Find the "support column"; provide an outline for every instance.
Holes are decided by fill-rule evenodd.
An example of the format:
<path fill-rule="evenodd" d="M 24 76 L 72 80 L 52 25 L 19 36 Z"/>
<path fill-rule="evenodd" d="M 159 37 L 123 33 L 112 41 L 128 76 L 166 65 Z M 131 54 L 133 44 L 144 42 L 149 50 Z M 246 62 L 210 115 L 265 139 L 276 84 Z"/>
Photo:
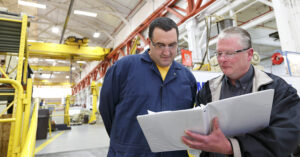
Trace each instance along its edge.
<path fill-rule="evenodd" d="M 300 30 L 299 32 L 300 24 L 299 18 L 300 16 L 300 1 L 298 0 L 273 0 L 273 5 L 279 34 L 280 38 L 281 46 L 283 51 L 287 51 L 300 52 L 300 43 L 299 45 L 300 37 Z"/>
<path fill-rule="evenodd" d="M 197 44 L 197 37 L 196 35 L 198 31 L 197 30 L 197 24 L 195 19 L 192 19 L 188 21 L 187 20 L 186 25 L 188 40 L 188 46 L 190 51 L 192 51 L 192 58 L 193 64 L 196 63 L 197 63 L 201 62 L 202 58 L 201 52 L 198 45 Z"/>

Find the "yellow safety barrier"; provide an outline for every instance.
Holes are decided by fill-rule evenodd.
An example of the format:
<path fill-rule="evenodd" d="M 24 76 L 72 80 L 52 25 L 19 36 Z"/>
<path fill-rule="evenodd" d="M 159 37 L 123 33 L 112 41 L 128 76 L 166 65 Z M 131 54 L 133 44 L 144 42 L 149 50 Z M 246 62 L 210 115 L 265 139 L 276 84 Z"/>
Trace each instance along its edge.
<path fill-rule="evenodd" d="M 70 99 L 70 95 L 68 95 L 66 99 L 66 104 L 65 109 L 64 113 L 65 111 L 64 116 L 64 124 L 66 124 L 69 128 L 70 124 L 70 118 L 69 113 Z"/>
<path fill-rule="evenodd" d="M 97 106 L 97 92 L 96 83 L 93 81 L 91 84 L 91 89 L 93 97 L 92 100 L 93 104 L 92 102 L 92 114 L 91 112 L 89 123 L 93 123 L 96 122 L 96 118 Z"/>
<path fill-rule="evenodd" d="M 27 81 L 26 98 L 24 102 L 25 109 L 24 114 L 24 121 L 22 135 L 25 137 L 22 137 L 22 146 L 24 145 L 27 134 L 28 129 L 29 125 L 30 113 L 31 106 L 32 88 L 32 79 L 28 79 Z"/>
<path fill-rule="evenodd" d="M 15 157 L 20 153 L 21 145 L 21 135 L 22 121 L 23 103 L 22 105 L 23 99 L 23 88 L 20 83 L 15 80 L 9 79 L 0 79 L 0 83 L 3 83 L 10 84 L 15 88 L 17 104 L 16 109 L 16 113 L 14 113 L 13 118 L 4 119 L 0 121 L 1 122 L 12 122 L 11 129 L 12 131 L 13 129 L 13 135 L 10 136 L 9 144 L 8 149 L 8 156 Z"/>
<path fill-rule="evenodd" d="M 0 83 L 9 84 L 15 89 L 15 93 L 1 93 L 1 95 L 14 95 L 14 101 L 5 109 L 1 112 L 0 116 L 6 112 L 9 108 L 13 106 L 13 114 L 11 118 L 1 119 L 0 122 L 11 122 L 10 133 L 7 153 L 7 157 L 29 157 L 34 156 L 34 150 L 36 138 L 37 120 L 37 114 L 38 104 L 36 101 L 32 115 L 31 121 L 30 128 L 29 127 L 30 114 L 31 104 L 32 84 L 32 80 L 30 79 L 27 80 L 27 69 L 29 53 L 28 54 L 26 42 L 27 38 L 27 31 L 28 17 L 24 14 L 20 20 L 4 18 L 0 18 L 0 21 L 7 21 L 15 23 L 19 23 L 18 26 L 20 26 L 20 40 L 18 49 L 18 63 L 16 67 L 12 70 L 7 75 L 0 66 L 0 71 L 6 78 L 0 78 Z M 16 80 L 9 79 L 9 75 L 17 69 Z M 24 94 L 23 86 L 21 84 L 22 79 L 24 84 L 27 84 L 26 93 Z"/>
<path fill-rule="evenodd" d="M 0 117 L 14 104 L 14 101 L 13 101 L 0 113 Z"/>
<path fill-rule="evenodd" d="M 8 76 L 0 66 L 0 71 L 5 77 L 6 78 L 8 79 L 9 77 Z"/>
<path fill-rule="evenodd" d="M 34 155 L 35 149 L 36 135 L 37 127 L 38 109 L 38 101 L 36 100 L 34 104 L 34 108 L 31 119 L 31 124 L 27 135 L 26 138 L 24 145 L 22 148 L 21 157 L 33 157 Z"/>

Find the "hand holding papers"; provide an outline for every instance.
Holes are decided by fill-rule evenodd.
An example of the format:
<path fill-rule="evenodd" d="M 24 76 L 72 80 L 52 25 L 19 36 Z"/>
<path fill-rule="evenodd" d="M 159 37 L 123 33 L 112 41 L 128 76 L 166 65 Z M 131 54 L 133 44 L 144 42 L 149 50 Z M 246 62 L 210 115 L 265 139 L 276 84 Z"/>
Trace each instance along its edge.
<path fill-rule="evenodd" d="M 272 106 L 274 91 L 273 89 L 259 92 L 242 95 L 209 103 L 203 108 L 198 107 L 198 108 L 174 111 L 160 112 L 152 114 L 137 116 L 138 121 L 147 140 L 152 152 L 161 152 L 166 151 L 185 150 L 189 148 L 186 145 L 182 143 L 181 138 L 184 134 L 184 130 L 191 130 L 198 133 L 206 135 L 210 132 L 211 121 L 214 117 L 218 117 L 221 129 L 226 136 L 234 136 L 256 131 L 268 126 L 269 123 Z"/>

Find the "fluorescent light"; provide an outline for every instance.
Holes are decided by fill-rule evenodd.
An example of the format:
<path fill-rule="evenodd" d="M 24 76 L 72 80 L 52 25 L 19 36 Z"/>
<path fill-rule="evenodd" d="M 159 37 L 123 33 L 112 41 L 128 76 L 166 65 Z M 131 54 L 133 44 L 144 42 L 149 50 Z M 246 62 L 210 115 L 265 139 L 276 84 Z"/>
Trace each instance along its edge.
<path fill-rule="evenodd" d="M 99 32 L 95 32 L 93 35 L 94 38 L 98 38 L 100 35 L 100 33 Z"/>
<path fill-rule="evenodd" d="M 44 78 L 50 78 L 51 74 L 43 74 L 39 77 Z"/>
<path fill-rule="evenodd" d="M 75 70 L 77 68 L 73 67 L 72 66 L 72 70 Z"/>
<path fill-rule="evenodd" d="M 57 62 L 62 63 L 67 63 L 67 61 L 61 60 L 57 60 Z"/>
<path fill-rule="evenodd" d="M 81 63 L 85 64 L 87 62 L 83 61 L 76 61 L 77 63 Z"/>
<path fill-rule="evenodd" d="M 97 15 L 97 13 L 82 11 L 78 10 L 74 10 L 74 14 L 88 16 L 92 17 L 96 17 Z"/>
<path fill-rule="evenodd" d="M 50 62 L 54 62 L 56 60 L 52 59 L 45 59 L 45 61 Z"/>
<path fill-rule="evenodd" d="M 42 4 L 35 3 L 33 2 L 29 2 L 21 0 L 18 0 L 18 4 L 26 6 L 34 7 L 44 9 L 46 9 L 46 5 Z"/>
<path fill-rule="evenodd" d="M 70 78 L 67 74 L 66 78 L 69 79 Z"/>
<path fill-rule="evenodd" d="M 32 40 L 26 40 L 29 42 L 42 42 L 44 41 Z"/>
<path fill-rule="evenodd" d="M 59 28 L 57 27 L 52 27 L 52 32 L 56 34 L 60 33 L 59 32 Z"/>

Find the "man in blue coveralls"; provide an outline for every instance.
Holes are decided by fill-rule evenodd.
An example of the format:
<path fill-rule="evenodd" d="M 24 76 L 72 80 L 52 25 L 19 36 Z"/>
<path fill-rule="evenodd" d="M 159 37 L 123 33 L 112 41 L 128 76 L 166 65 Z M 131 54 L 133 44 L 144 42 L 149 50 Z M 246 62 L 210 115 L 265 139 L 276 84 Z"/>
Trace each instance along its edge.
<path fill-rule="evenodd" d="M 174 21 L 165 17 L 155 19 L 150 25 L 149 30 L 149 45 L 150 49 L 141 54 L 126 56 L 115 63 L 106 73 L 100 95 L 100 102 L 99 109 L 107 132 L 110 137 L 110 144 L 108 153 L 108 157 L 188 157 L 187 151 L 179 151 L 156 153 L 152 153 L 149 147 L 135 116 L 140 115 L 147 114 L 147 110 L 158 112 L 168 110 L 177 110 L 191 108 L 193 107 L 197 87 L 195 78 L 189 70 L 174 60 L 177 53 L 178 45 L 178 27 Z"/>

